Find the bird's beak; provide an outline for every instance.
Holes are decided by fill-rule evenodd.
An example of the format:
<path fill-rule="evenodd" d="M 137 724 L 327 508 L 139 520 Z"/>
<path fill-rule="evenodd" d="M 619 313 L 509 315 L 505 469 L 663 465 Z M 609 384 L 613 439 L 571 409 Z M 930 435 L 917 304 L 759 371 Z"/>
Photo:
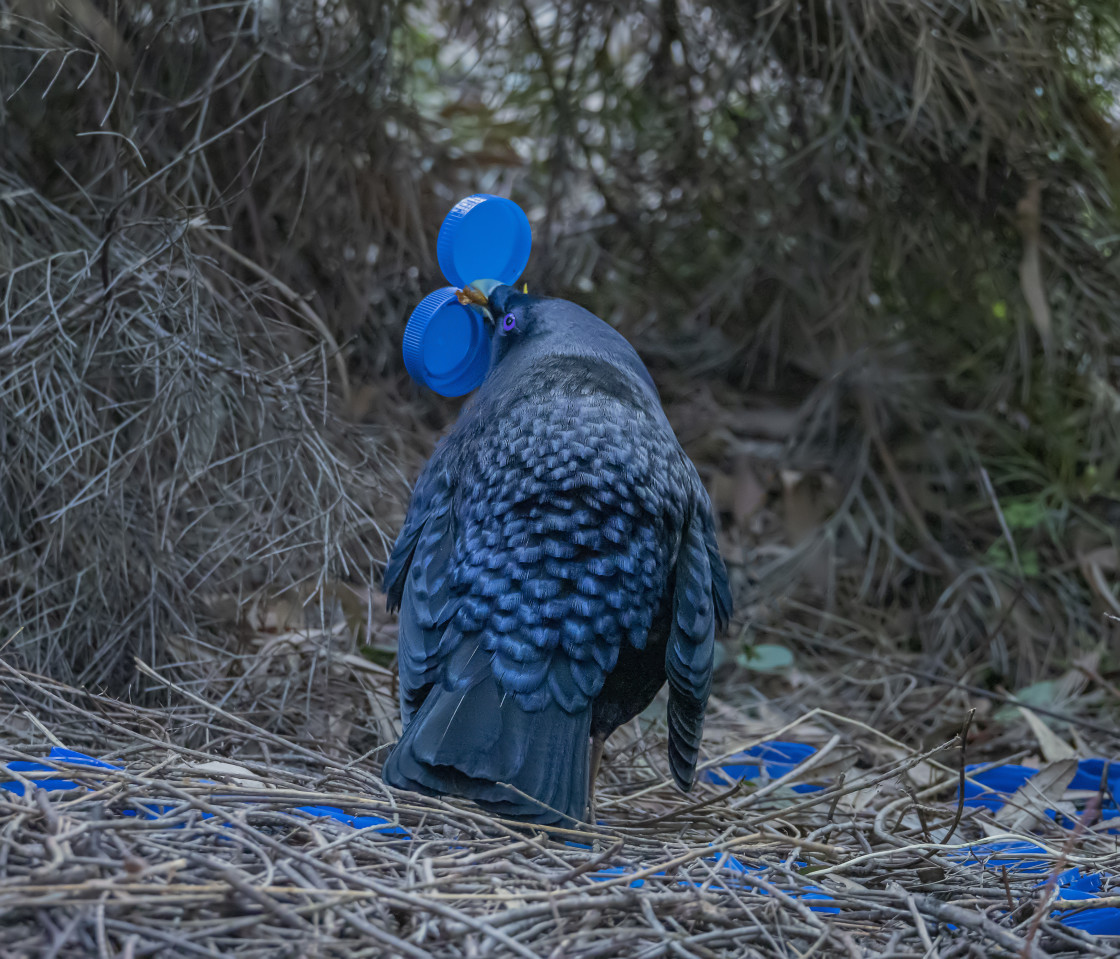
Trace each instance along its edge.
<path fill-rule="evenodd" d="M 500 281 L 490 279 L 474 280 L 457 293 L 458 302 L 462 305 L 480 310 L 492 323 L 493 316 L 489 308 L 489 297 L 497 287 L 502 285 Z"/>

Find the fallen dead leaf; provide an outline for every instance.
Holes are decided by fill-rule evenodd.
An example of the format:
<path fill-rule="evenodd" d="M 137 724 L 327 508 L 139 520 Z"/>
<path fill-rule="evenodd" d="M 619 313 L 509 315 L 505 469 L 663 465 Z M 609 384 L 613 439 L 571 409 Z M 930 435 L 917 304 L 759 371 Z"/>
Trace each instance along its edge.
<path fill-rule="evenodd" d="M 1048 762 L 1055 762 L 1077 757 L 1073 748 L 1054 733 L 1039 715 L 1027 708 L 1019 707 L 1020 712 L 1038 741 L 1041 754 L 1044 760 Z"/>
<path fill-rule="evenodd" d="M 733 514 L 736 524 L 742 528 L 746 527 L 748 521 L 765 503 L 767 490 L 752 468 L 750 458 L 744 454 L 739 454 L 735 460 L 735 468 L 733 506 Z"/>
<path fill-rule="evenodd" d="M 1069 758 L 1046 764 L 1011 796 L 995 816 L 996 823 L 1013 832 L 1028 831 L 1049 821 L 1047 810 L 1057 809 L 1065 792 L 1077 771 L 1078 763 L 1077 759 Z"/>
<path fill-rule="evenodd" d="M 1017 205 L 1018 226 L 1023 240 L 1023 250 L 1019 272 L 1021 290 L 1028 306 L 1032 321 L 1041 338 L 1045 350 L 1049 352 L 1051 340 L 1051 315 L 1042 278 L 1041 255 L 1041 183 L 1035 178 L 1028 183 L 1027 191 Z"/>
<path fill-rule="evenodd" d="M 1120 566 L 1120 557 L 1114 547 L 1101 547 L 1078 555 L 1078 562 L 1082 573 L 1092 592 L 1116 614 L 1120 614 L 1120 603 L 1106 574 L 1111 573 L 1115 574 Z"/>

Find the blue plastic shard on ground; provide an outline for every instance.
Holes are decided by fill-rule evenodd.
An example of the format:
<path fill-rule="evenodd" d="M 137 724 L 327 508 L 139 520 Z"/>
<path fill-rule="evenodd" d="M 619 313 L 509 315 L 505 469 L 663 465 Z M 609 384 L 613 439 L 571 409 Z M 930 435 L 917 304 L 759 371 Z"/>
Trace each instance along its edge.
<path fill-rule="evenodd" d="M 1051 855 L 1043 847 L 1027 841 L 1008 840 L 990 843 L 979 843 L 969 846 L 966 853 L 962 854 L 961 864 L 970 867 L 982 867 L 998 870 L 1005 869 L 1023 872 L 1045 872 L 1049 867 L 1045 857 Z"/>
<path fill-rule="evenodd" d="M 963 805 L 971 807 L 984 807 L 993 812 L 1002 808 L 1008 798 L 1039 770 L 1019 765 L 1007 765 L 989 768 L 989 764 L 975 764 L 966 766 L 966 773 L 970 778 L 964 783 L 964 794 Z"/>
<path fill-rule="evenodd" d="M 987 768 L 986 764 L 966 766 L 967 779 L 964 787 L 963 806 L 981 807 L 995 813 L 1004 806 L 1011 796 L 1039 771 L 1035 768 L 1011 764 Z M 1100 759 L 1080 760 L 1076 773 L 1068 786 L 1070 790 L 1100 793 L 1102 801 L 1098 814 L 1101 821 L 1120 817 L 1120 811 L 1116 804 L 1116 798 L 1120 793 L 1120 764 Z M 1065 828 L 1074 828 L 1077 823 L 1057 810 L 1046 810 L 1047 814 Z M 1111 828 L 1108 832 L 1120 832 Z"/>
<path fill-rule="evenodd" d="M 1053 912 L 1051 916 L 1063 924 L 1095 935 L 1120 936 L 1120 908 L 1112 907 L 1105 907 L 1077 911 Z M 1077 868 L 1067 871 L 1075 875 L 1067 882 L 1059 882 L 1059 892 L 1062 899 L 1070 900 L 1077 899 L 1091 900 L 1101 896 L 1102 876 L 1098 873 L 1082 875 Z"/>
<path fill-rule="evenodd" d="M 1120 792 L 1120 763 L 1107 761 L 1102 759 L 1088 759 L 1079 761 L 1077 771 L 1069 787 L 1070 789 L 1095 791 L 1101 788 L 1102 780 L 1114 799 Z M 1107 764 L 1107 776 L 1105 773 Z"/>
<path fill-rule="evenodd" d="M 749 873 L 760 877 L 767 867 L 754 867 L 747 865 L 729 853 L 718 853 L 712 856 L 704 857 L 703 861 L 716 864 L 717 868 L 734 873 Z M 627 875 L 636 870 L 621 866 L 605 867 L 587 875 L 594 881 L 604 881 Z M 802 890 L 788 893 L 795 898 L 832 901 L 832 897 L 818 887 L 808 886 Z M 645 885 L 646 878 L 664 878 L 667 874 L 663 871 L 658 871 L 646 877 L 637 878 L 626 884 L 631 888 L 640 888 Z M 813 911 L 835 914 L 841 911 L 836 907 L 810 906 Z M 564 845 L 589 851 L 593 850 L 590 845 L 567 840 Z M 678 884 L 696 887 L 701 884 L 687 879 L 681 879 Z M 725 881 L 729 885 L 736 885 L 733 878 Z"/>
<path fill-rule="evenodd" d="M 835 901 L 833 897 L 819 887 L 810 885 L 793 892 L 786 891 L 795 898 L 813 902 L 830 902 Z M 724 867 L 742 873 L 748 873 L 758 876 L 763 871 L 755 867 L 748 866 L 732 855 L 727 855 L 723 863 Z M 835 915 L 840 913 L 839 907 L 819 905 L 809 905 L 810 910 L 816 912 Z M 757 890 L 764 895 L 768 893 L 764 890 Z M 799 867 L 805 864 L 797 863 Z"/>
<path fill-rule="evenodd" d="M 81 753 L 61 747 L 55 746 L 51 750 L 46 759 L 69 762 L 73 764 L 119 771 L 123 768 L 110 764 Z M 24 777 L 35 779 L 40 787 L 46 791 L 61 791 L 85 788 L 73 780 L 43 779 L 36 777 Z M 6 764 L 7 769 L 21 773 L 34 772 L 45 772 L 52 773 L 57 771 L 42 763 L 26 761 L 13 761 Z M 155 819 L 166 815 L 176 807 L 153 804 L 144 804 L 144 808 L 148 811 L 147 819 Z M 22 796 L 25 789 L 21 783 L 15 781 L 0 782 L 0 788 Z M 138 810 L 121 810 L 121 815 L 128 817 L 140 816 Z M 203 813 L 203 817 L 207 818 L 211 814 Z M 186 824 L 180 824 L 176 828 L 181 828 Z"/>
<path fill-rule="evenodd" d="M 745 864 L 732 855 L 726 854 L 705 857 L 704 861 L 714 863 L 722 870 L 733 874 L 724 879 L 724 883 L 730 886 L 747 887 L 763 895 L 768 895 L 767 891 L 748 884 L 735 881 L 734 874 L 748 874 L 761 878 L 767 867 L 753 867 Z M 806 900 L 811 910 L 825 914 L 839 914 L 839 907 L 813 904 L 819 902 L 831 902 L 835 899 L 817 886 L 807 886 L 797 890 L 783 890 L 793 898 Z M 602 868 L 588 875 L 591 880 L 599 882 L 627 876 L 635 870 L 621 866 Z M 667 877 L 665 871 L 658 871 L 626 883 L 629 888 L 640 888 L 644 886 L 647 879 Z M 678 881 L 678 885 L 697 887 L 700 883 L 683 878 Z M 571 842 L 567 845 L 579 845 Z"/>
<path fill-rule="evenodd" d="M 771 741 L 757 745 L 726 759 L 719 768 L 706 770 L 703 774 L 705 781 L 719 785 L 725 785 L 730 781 L 759 779 L 764 773 L 770 780 L 779 779 L 816 753 L 816 748 L 806 744 L 782 741 Z M 823 789 L 821 784 L 796 784 L 791 787 L 794 792 L 811 792 Z"/>
<path fill-rule="evenodd" d="M 595 881 L 604 881 L 622 876 L 628 875 L 632 870 L 621 866 L 608 867 L 589 874 L 589 878 Z M 640 888 L 644 886 L 646 881 L 646 877 L 641 877 L 633 880 L 627 884 L 629 888 Z M 647 878 L 664 877 L 665 873 L 662 871 L 652 874 Z"/>
<path fill-rule="evenodd" d="M 994 812 L 1000 809 L 1009 797 L 1037 773 L 1038 769 L 1026 766 L 1010 764 L 992 767 L 988 763 L 965 766 L 969 779 L 965 781 L 964 802 L 965 806 L 983 806 Z M 1105 776 L 1106 759 L 1089 759 L 1079 761 L 1077 770 L 1068 788 L 1072 790 L 1096 792 L 1100 789 L 1103 781 L 1105 788 L 1105 803 L 1102 813 L 1111 813 L 1104 818 L 1112 818 L 1120 813 L 1115 806 L 1115 797 L 1120 795 L 1120 763 L 1110 762 Z"/>
<path fill-rule="evenodd" d="M 57 746 L 52 748 L 46 759 L 51 760 L 62 760 L 73 764 L 113 770 L 119 770 L 120 768 L 72 750 Z M 6 764 L 6 768 L 14 772 L 25 773 L 34 772 L 57 773 L 55 769 L 40 762 L 15 760 Z M 70 790 L 84 788 L 74 781 L 54 779 L 44 779 L 39 782 L 40 787 L 47 791 Z M 24 794 L 24 785 L 16 781 L 0 782 L 0 788 L 21 796 Z"/>
<path fill-rule="evenodd" d="M 1042 846 L 1025 841 L 1003 841 L 992 843 L 979 843 L 969 848 L 968 855 L 961 864 L 965 866 L 1040 874 L 1039 886 L 1044 886 L 1049 880 L 1049 852 Z M 1072 910 L 1052 912 L 1050 916 L 1063 924 L 1097 935 L 1120 936 L 1120 908 L 1104 907 L 1077 912 Z M 1101 873 L 1082 874 L 1079 868 L 1071 867 L 1056 876 L 1055 882 L 1059 896 L 1063 899 L 1095 899 L 1102 893 L 1103 877 Z"/>
<path fill-rule="evenodd" d="M 408 831 L 379 817 L 353 815 L 337 807 L 322 805 L 297 806 L 293 811 L 304 813 L 314 818 L 329 818 L 359 829 L 377 827 L 376 831 L 394 835 L 409 835 Z M 42 762 L 15 760 L 5 764 L 7 769 L 24 774 L 27 779 L 35 779 L 39 787 L 47 791 L 61 791 L 87 788 L 72 780 L 52 779 L 25 775 L 29 773 L 58 773 L 55 769 Z M 61 747 L 53 747 L 45 759 L 68 762 L 73 764 L 118 771 L 122 768 L 78 752 Z M 172 805 L 144 804 L 147 814 L 145 818 L 151 820 L 159 819 L 173 812 L 177 807 Z M 24 794 L 24 785 L 17 781 L 0 782 L 0 788 L 20 796 Z M 121 810 L 121 815 L 132 817 L 141 815 L 136 809 Z M 201 812 L 202 818 L 213 818 L 213 813 Z M 180 822 L 172 828 L 182 828 L 186 825 Z"/>
<path fill-rule="evenodd" d="M 337 807 L 323 805 L 297 806 L 295 811 L 301 812 L 316 818 L 329 818 L 346 824 L 356 829 L 372 828 L 378 832 L 390 835 L 411 836 L 407 830 L 380 817 L 352 815 Z"/>

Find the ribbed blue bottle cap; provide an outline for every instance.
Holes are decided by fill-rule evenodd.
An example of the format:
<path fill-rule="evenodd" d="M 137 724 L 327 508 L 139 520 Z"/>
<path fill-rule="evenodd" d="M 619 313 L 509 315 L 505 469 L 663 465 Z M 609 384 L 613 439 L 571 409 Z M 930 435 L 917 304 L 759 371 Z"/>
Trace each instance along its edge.
<path fill-rule="evenodd" d="M 476 194 L 459 201 L 443 220 L 437 241 L 437 257 L 441 270 L 449 282 L 461 288 L 476 280 L 492 278 L 510 286 L 518 279 L 528 263 L 531 247 L 531 228 L 526 215 L 518 205 L 507 198 L 485 194 Z"/>
<path fill-rule="evenodd" d="M 457 289 L 448 286 L 426 296 L 410 315 L 404 335 L 403 352 L 406 367 L 412 378 L 444 396 L 457 397 L 471 392 L 484 380 L 488 370 L 490 355 L 489 340 L 483 317 L 478 311 L 462 306 L 457 299 Z"/>

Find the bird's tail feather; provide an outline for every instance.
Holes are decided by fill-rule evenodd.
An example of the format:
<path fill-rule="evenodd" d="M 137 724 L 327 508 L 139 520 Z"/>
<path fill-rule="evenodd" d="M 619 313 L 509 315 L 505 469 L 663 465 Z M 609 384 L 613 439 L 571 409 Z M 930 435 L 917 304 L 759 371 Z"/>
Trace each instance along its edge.
<path fill-rule="evenodd" d="M 514 695 L 503 693 L 488 667 L 453 686 L 438 682 L 403 733 L 383 767 L 383 779 L 392 786 L 435 795 L 452 794 L 468 798 L 495 815 L 547 825 L 569 825 L 583 818 L 588 794 L 590 708 L 571 715 L 554 703 L 532 713 L 522 708 Z"/>

